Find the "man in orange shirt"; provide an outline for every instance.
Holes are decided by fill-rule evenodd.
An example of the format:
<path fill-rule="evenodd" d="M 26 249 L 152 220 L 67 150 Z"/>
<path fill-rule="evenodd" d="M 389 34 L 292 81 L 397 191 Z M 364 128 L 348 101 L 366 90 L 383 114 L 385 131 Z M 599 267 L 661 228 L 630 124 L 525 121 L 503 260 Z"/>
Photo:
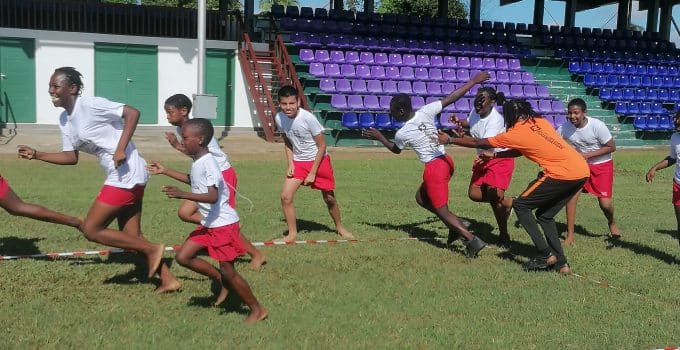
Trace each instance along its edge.
<path fill-rule="evenodd" d="M 504 104 L 503 111 L 507 131 L 490 138 L 474 138 L 470 137 L 452 138 L 441 131 L 439 135 L 440 142 L 472 148 L 509 148 L 509 150 L 495 153 L 486 150 L 481 156 L 486 159 L 516 157 L 523 155 L 543 168 L 536 180 L 532 181 L 524 192 L 516 199 L 504 198 L 504 204 L 511 202 L 520 223 L 530 236 L 539 253 L 537 257 L 530 259 L 524 268 L 528 270 L 539 270 L 554 266 L 559 273 L 569 274 L 571 270 L 563 251 L 553 216 L 560 211 L 574 194 L 580 191 L 589 175 L 589 168 L 584 158 L 563 140 L 550 123 L 536 113 L 528 102 L 521 100 L 511 100 Z M 544 239 L 537 225 L 543 229 Z M 531 212 L 536 209 L 535 218 Z"/>

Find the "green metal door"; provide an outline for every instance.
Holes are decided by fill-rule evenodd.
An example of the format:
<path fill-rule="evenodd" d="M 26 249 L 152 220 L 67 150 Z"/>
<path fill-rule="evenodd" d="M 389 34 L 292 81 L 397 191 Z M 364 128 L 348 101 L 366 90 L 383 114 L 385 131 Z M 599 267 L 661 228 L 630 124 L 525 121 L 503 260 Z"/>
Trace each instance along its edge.
<path fill-rule="evenodd" d="M 139 109 L 141 114 L 140 124 L 156 124 L 158 120 L 157 91 L 158 72 L 157 65 L 157 48 L 153 46 L 119 44 L 95 43 L 95 95 L 108 98 L 113 101 L 121 102 Z"/>
<path fill-rule="evenodd" d="M 231 50 L 208 49 L 206 52 L 206 62 L 204 76 L 206 94 L 218 95 L 217 117 L 213 124 L 216 126 L 233 126 L 234 105 L 233 101 L 234 72 L 235 52 Z"/>
<path fill-rule="evenodd" d="M 35 62 L 35 44 L 33 39 L 7 38 L 0 38 L 0 127 L 4 127 L 4 123 L 36 123 Z M 47 98 L 47 82 L 45 82 L 45 98 Z"/>

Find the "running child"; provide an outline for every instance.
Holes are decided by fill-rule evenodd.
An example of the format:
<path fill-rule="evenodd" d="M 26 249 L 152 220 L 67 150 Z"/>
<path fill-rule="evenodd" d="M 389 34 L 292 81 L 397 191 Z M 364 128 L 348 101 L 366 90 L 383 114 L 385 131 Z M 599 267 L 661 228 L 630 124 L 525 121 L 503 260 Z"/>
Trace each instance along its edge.
<path fill-rule="evenodd" d="M 217 140 L 214 136 L 210 141 L 207 147 L 218 163 L 229 194 L 229 204 L 235 209 L 236 195 L 237 177 L 226 153 L 222 150 Z M 189 116 L 192 106 L 191 100 L 185 94 L 175 94 L 166 99 L 164 106 L 168 122 L 172 125 L 177 127 L 177 134 L 181 134 L 181 128 L 184 123 L 189 120 Z M 203 219 L 195 202 L 188 200 L 183 200 L 178 211 L 178 216 L 185 222 L 197 224 Z M 248 239 L 239 230 L 240 238 L 244 242 L 248 254 L 251 258 L 250 268 L 257 269 L 265 263 L 266 259 L 264 254 L 256 249 Z M 179 141 L 176 134 L 172 132 L 166 132 L 165 135 L 171 146 L 180 152 L 185 153 L 184 147 Z"/>
<path fill-rule="evenodd" d="M 266 318 L 268 313 L 259 303 L 246 280 L 236 272 L 233 262 L 236 258 L 245 254 L 246 248 L 239 235 L 239 215 L 229 204 L 229 194 L 217 161 L 208 148 L 208 144 L 213 140 L 213 126 L 207 119 L 196 118 L 184 121 L 181 131 L 183 150 L 193 160 L 190 175 L 154 163 L 149 167 L 153 173 L 162 173 L 177 180 L 191 185 L 191 192 L 182 191 L 173 186 L 163 186 L 162 191 L 170 198 L 190 200 L 197 204 L 202 218 L 198 227 L 192 232 L 176 254 L 176 261 L 181 265 L 219 282 L 222 287 L 213 304 L 218 305 L 226 300 L 229 288 L 233 289 L 251 310 L 244 322 L 251 324 Z M 206 249 L 209 256 L 219 262 L 220 270 L 196 255 Z"/>
<path fill-rule="evenodd" d="M 288 228 L 288 234 L 282 241 L 289 242 L 294 242 L 297 236 L 296 210 L 294 204 L 294 196 L 300 186 L 308 186 L 321 191 L 322 197 L 334 222 L 338 234 L 345 238 L 353 238 L 352 234 L 342 225 L 339 205 L 334 192 L 335 184 L 334 174 L 323 133 L 324 129 L 313 114 L 301 108 L 297 90 L 293 86 L 287 85 L 280 88 L 278 95 L 279 106 L 281 110 L 275 117 L 277 128 L 284 133 L 284 148 L 288 164 L 286 175 L 281 194 L 281 203 L 284 215 Z"/>
<path fill-rule="evenodd" d="M 83 86 L 81 73 L 71 67 L 63 67 L 55 70 L 49 81 L 49 92 L 54 106 L 64 108 L 59 120 L 63 146 L 61 152 L 39 152 L 34 148 L 23 145 L 18 146 L 18 153 L 21 158 L 38 160 L 59 165 L 74 165 L 78 163 L 80 152 L 89 153 L 97 157 L 106 177 L 104 184 L 82 224 L 82 231 L 87 239 L 105 245 L 140 252 L 146 256 L 148 267 L 148 278 L 152 277 L 158 272 L 162 282 L 155 292 L 159 293 L 179 290 L 182 286 L 162 261 L 165 248 L 164 244 L 152 243 L 143 237 L 141 231 L 142 200 L 148 176 L 145 160 L 140 155 L 131 139 L 136 128 L 140 114 L 138 110 L 122 103 L 113 102 L 104 98 L 81 96 Z M 113 220 L 117 220 L 119 230 L 109 229 L 109 225 Z"/>
<path fill-rule="evenodd" d="M 563 251 L 553 216 L 558 213 L 572 196 L 581 189 L 589 174 L 587 163 L 578 153 L 563 140 L 550 123 L 536 113 L 528 102 L 523 100 L 510 100 L 503 105 L 503 113 L 506 124 L 506 131 L 490 138 L 476 138 L 468 137 L 454 138 L 440 131 L 439 140 L 442 144 L 453 144 L 465 147 L 490 149 L 495 148 L 509 148 L 498 153 L 487 151 L 480 156 L 488 159 L 516 157 L 523 155 L 543 168 L 536 180 L 532 181 L 524 192 L 512 201 L 512 207 L 515 211 L 520 223 L 530 236 L 538 252 L 538 256 L 529 260 L 525 266 L 525 270 L 540 270 L 554 267 L 559 273 L 570 274 L 571 270 Z M 540 234 L 539 224 L 543 230 L 544 237 Z M 534 218 L 532 210 L 536 210 Z"/>
<path fill-rule="evenodd" d="M 377 140 L 393 153 L 398 154 L 407 146 L 411 146 L 416 153 L 419 159 L 425 166 L 423 174 L 423 181 L 416 193 L 416 201 L 420 206 L 436 215 L 449 229 L 449 244 L 453 241 L 456 235 L 461 235 L 465 240 L 467 258 L 475 258 L 486 245 L 486 243 L 468 231 L 465 226 L 457 216 L 449 210 L 448 204 L 449 184 L 455 169 L 453 159 L 445 153 L 444 146 L 438 143 L 435 119 L 442 109 L 460 99 L 475 85 L 483 82 L 490 77 L 486 71 L 476 74 L 470 81 L 440 100 L 426 105 L 417 111 L 413 111 L 410 96 L 403 94 L 398 94 L 391 99 L 390 106 L 390 115 L 396 120 L 406 122 L 396 133 L 394 142 L 389 141 L 379 130 L 372 128 L 362 131 L 363 136 Z"/>
<path fill-rule="evenodd" d="M 469 198 L 476 202 L 486 202 L 490 204 L 499 228 L 499 244 L 505 246 L 510 245 L 510 237 L 508 233 L 507 224 L 511 211 L 511 200 L 504 200 L 504 194 L 510 184 L 515 165 L 514 158 L 500 158 L 487 160 L 477 157 L 472 165 L 472 174 L 468 191 Z M 468 128 L 471 136 L 477 138 L 493 137 L 500 133 L 505 132 L 505 121 L 500 113 L 493 106 L 498 105 L 503 105 L 505 98 L 504 94 L 491 87 L 486 86 L 479 88 L 474 100 L 474 107 L 466 120 L 459 120 L 453 115 L 450 120 L 464 128 Z M 485 150 L 477 148 L 477 155 L 481 154 Z M 500 148 L 494 151 L 498 152 L 505 150 Z"/>
<path fill-rule="evenodd" d="M 678 160 L 680 156 L 680 111 L 678 111 L 674 114 L 673 119 L 675 130 L 671 137 L 671 142 L 669 155 L 665 158 L 650 168 L 646 174 L 646 181 L 650 183 L 653 182 L 656 171 L 675 165 L 675 170 L 672 188 L 672 201 L 676 218 L 677 227 L 676 236 L 680 244 L 680 164 Z"/>
<path fill-rule="evenodd" d="M 611 238 L 620 238 L 621 234 L 615 222 L 613 202 L 613 181 L 614 169 L 612 154 L 616 149 L 614 140 L 608 128 L 602 121 L 586 116 L 586 102 L 578 97 L 568 102 L 568 110 L 567 121 L 558 128 L 558 133 L 574 147 L 583 157 L 587 161 L 590 171 L 590 176 L 584 185 L 583 190 L 578 192 L 566 204 L 567 228 L 567 236 L 564 243 L 570 246 L 574 240 L 574 232 L 577 202 L 582 191 L 597 196 L 599 205 L 608 222 Z"/>

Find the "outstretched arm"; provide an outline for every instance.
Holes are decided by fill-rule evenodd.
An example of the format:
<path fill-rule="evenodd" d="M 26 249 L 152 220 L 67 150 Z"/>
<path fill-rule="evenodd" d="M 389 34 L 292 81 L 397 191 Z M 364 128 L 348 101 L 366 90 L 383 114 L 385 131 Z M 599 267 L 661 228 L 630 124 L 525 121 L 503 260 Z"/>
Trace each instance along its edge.
<path fill-rule="evenodd" d="M 489 72 L 480 72 L 462 86 L 452 92 L 441 100 L 442 108 L 444 108 L 449 105 L 455 102 L 461 98 L 475 85 L 481 83 L 485 81 L 489 78 Z"/>
<path fill-rule="evenodd" d="M 667 157 L 650 168 L 646 174 L 646 181 L 652 183 L 655 175 L 655 171 L 660 170 L 669 167 L 673 165 L 677 162 L 677 160 L 669 156 Z"/>
<path fill-rule="evenodd" d="M 31 160 L 35 159 L 54 164 L 61 165 L 73 165 L 78 163 L 78 151 L 46 152 L 40 152 L 30 146 L 22 145 L 17 146 L 18 150 L 18 154 L 19 158 Z"/>
<path fill-rule="evenodd" d="M 392 152 L 396 154 L 401 153 L 401 149 L 394 143 L 390 141 L 378 130 L 374 128 L 370 128 L 368 129 L 362 130 L 362 136 L 370 139 L 374 139 L 380 142 L 388 149 Z"/>
<path fill-rule="evenodd" d="M 161 164 L 153 160 L 149 166 L 147 167 L 150 173 L 154 175 L 162 174 L 181 182 L 188 184 L 190 184 L 190 180 L 189 175 L 170 168 L 167 168 Z"/>
<path fill-rule="evenodd" d="M 197 193 L 188 192 L 179 190 L 177 187 L 171 186 L 163 186 L 162 191 L 170 198 L 181 199 L 185 199 L 190 200 L 195 202 L 208 203 L 213 204 L 217 202 L 218 198 L 218 191 L 216 187 L 212 186 L 208 187 L 208 192 L 199 194 Z"/>

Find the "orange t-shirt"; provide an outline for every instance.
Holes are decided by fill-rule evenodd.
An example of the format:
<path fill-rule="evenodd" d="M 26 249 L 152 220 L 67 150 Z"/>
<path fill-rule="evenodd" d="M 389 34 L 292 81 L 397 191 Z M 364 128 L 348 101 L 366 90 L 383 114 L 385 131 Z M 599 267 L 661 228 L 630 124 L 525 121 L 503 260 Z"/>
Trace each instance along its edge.
<path fill-rule="evenodd" d="M 489 144 L 496 148 L 509 148 L 517 150 L 523 155 L 543 168 L 544 174 L 551 178 L 561 180 L 574 180 L 588 177 L 590 173 L 586 160 L 573 148 L 564 141 L 562 137 L 558 134 L 550 123 L 543 118 L 535 118 L 524 120 L 519 120 L 513 127 L 502 133 L 488 139 Z"/>

